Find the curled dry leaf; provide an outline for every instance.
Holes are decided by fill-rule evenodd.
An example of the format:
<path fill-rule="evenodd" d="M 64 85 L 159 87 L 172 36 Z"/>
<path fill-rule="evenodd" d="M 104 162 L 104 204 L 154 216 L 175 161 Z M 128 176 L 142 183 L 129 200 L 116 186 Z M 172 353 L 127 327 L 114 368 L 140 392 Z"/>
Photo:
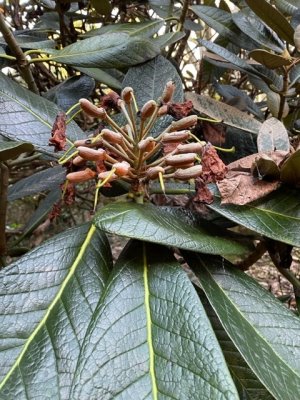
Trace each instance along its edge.
<path fill-rule="evenodd" d="M 193 105 L 192 101 L 187 101 L 183 103 L 169 103 L 168 105 L 168 109 L 167 113 L 177 120 L 187 116 L 190 115 L 193 109 Z"/>
<path fill-rule="evenodd" d="M 203 170 L 202 173 L 202 178 L 205 183 L 217 182 L 225 178 L 226 172 L 227 172 L 227 168 L 223 162 L 218 155 L 216 149 L 212 145 L 208 144 L 203 148 L 202 157 L 201 161 Z"/>
<path fill-rule="evenodd" d="M 244 172 L 236 173 L 231 173 L 227 178 L 222 181 L 217 183 L 218 188 L 222 197 L 221 204 L 227 204 L 244 205 L 259 199 L 265 196 L 275 190 L 280 186 L 280 181 L 275 181 L 271 182 L 255 179 L 251 174 Z"/>
<path fill-rule="evenodd" d="M 55 152 L 64 150 L 65 149 L 66 141 L 66 114 L 63 112 L 59 112 L 57 116 L 53 125 L 51 133 L 51 137 L 49 140 L 49 146 L 54 146 L 55 148 Z"/>
<path fill-rule="evenodd" d="M 267 195 L 278 188 L 280 185 L 279 174 L 280 165 L 288 154 L 284 151 L 276 151 L 265 154 L 254 154 L 238 160 L 228 165 L 228 172 L 225 179 L 217 183 L 218 188 L 222 197 L 221 204 L 228 204 L 243 205 L 259 199 Z M 272 181 L 263 180 L 265 178 L 272 179 Z"/>

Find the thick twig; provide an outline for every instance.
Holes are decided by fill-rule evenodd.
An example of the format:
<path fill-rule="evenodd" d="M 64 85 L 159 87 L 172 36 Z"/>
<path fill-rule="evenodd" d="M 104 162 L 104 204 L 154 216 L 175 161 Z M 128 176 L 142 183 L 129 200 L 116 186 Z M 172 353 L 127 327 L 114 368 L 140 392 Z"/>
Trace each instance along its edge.
<path fill-rule="evenodd" d="M 235 266 L 237 267 L 241 270 L 245 271 L 249 269 L 256 261 L 258 261 L 267 250 L 266 244 L 264 240 L 260 241 L 253 252 L 247 257 Z"/>
<path fill-rule="evenodd" d="M 31 71 L 30 66 L 23 51 L 17 42 L 11 31 L 7 25 L 3 15 L 0 11 L 0 32 L 2 33 L 3 37 L 11 51 L 16 58 L 19 71 L 22 77 L 28 85 L 29 90 L 39 95 L 39 92 Z"/>
<path fill-rule="evenodd" d="M 0 165 L 0 221 L 0 256 L 3 260 L 7 253 L 6 232 L 6 225 L 7 203 L 7 198 L 9 179 L 9 169 L 5 163 L 1 162 Z"/>

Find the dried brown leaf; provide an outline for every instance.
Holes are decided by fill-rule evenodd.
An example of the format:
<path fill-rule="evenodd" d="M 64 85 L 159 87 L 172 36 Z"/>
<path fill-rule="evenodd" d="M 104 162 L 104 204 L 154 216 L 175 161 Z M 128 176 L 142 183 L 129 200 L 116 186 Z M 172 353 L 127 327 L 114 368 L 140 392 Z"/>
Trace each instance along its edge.
<path fill-rule="evenodd" d="M 49 146 L 54 146 L 55 148 L 55 152 L 64 150 L 65 149 L 66 141 L 66 114 L 63 112 L 59 112 L 54 122 L 51 133 L 51 137 L 49 140 Z"/>
<path fill-rule="evenodd" d="M 218 155 L 216 150 L 211 144 L 207 144 L 203 149 L 201 162 L 203 170 L 202 171 L 202 178 L 205 183 L 216 182 L 222 180 L 226 176 L 227 168 L 223 162 Z"/>
<path fill-rule="evenodd" d="M 203 120 L 202 125 L 204 139 L 214 145 L 219 146 L 220 146 L 225 143 L 226 137 L 226 129 L 224 125 L 220 124 L 212 123 L 204 121 Z"/>

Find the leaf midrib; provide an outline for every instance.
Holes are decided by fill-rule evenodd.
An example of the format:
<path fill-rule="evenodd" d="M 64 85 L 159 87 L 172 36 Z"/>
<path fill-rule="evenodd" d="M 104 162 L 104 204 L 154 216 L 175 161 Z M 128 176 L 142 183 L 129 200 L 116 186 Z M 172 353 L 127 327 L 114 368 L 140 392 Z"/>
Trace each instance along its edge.
<path fill-rule="evenodd" d="M 31 334 L 26 341 L 22 351 L 20 353 L 16 360 L 0 384 L 0 392 L 4 386 L 17 367 L 20 369 L 20 364 L 25 354 L 33 340 L 40 330 L 45 324 L 51 312 L 60 300 L 65 289 L 70 280 L 73 276 L 79 263 L 81 260 L 87 248 L 91 241 L 96 229 L 95 225 L 92 225 L 89 230 L 83 243 L 80 248 L 79 252 L 72 265 L 59 290 L 50 304 L 44 316 Z"/>
<path fill-rule="evenodd" d="M 214 280 L 213 276 L 210 271 L 206 266 L 200 258 L 199 260 L 200 262 L 205 269 L 208 275 L 210 276 L 211 280 L 217 287 L 222 293 L 225 298 L 226 299 L 230 302 L 234 309 L 240 316 L 243 321 L 254 331 L 255 331 L 257 335 L 261 340 L 267 344 L 267 346 L 276 357 L 285 365 L 286 365 L 289 370 L 293 372 L 294 375 L 299 376 L 299 381 L 300 379 L 300 375 L 299 371 L 294 370 L 290 365 L 286 363 L 284 359 L 271 347 L 269 343 L 264 336 L 262 336 L 260 332 L 256 329 L 254 324 L 251 324 L 241 311 L 236 306 L 232 299 L 227 295 L 225 290 Z M 276 399 L 276 393 L 269 388 L 268 387 L 268 391 L 272 393 Z M 238 344 L 234 343 L 241 353 L 242 353 L 242 350 Z M 219 314 L 217 311 L 215 307 L 214 308 L 219 318 Z M 231 335 L 227 332 L 227 334 L 231 337 L 231 341 L 232 339 Z"/>

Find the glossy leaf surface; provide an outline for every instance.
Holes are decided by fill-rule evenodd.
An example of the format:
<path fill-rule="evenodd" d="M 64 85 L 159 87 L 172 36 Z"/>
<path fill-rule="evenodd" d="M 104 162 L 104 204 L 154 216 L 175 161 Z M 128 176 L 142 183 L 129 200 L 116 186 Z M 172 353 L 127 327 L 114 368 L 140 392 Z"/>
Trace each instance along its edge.
<path fill-rule="evenodd" d="M 260 234 L 279 241 L 296 246 L 300 247 L 300 232 L 299 228 L 300 216 L 300 200 L 298 191 L 289 189 L 283 187 L 270 195 L 260 200 L 243 206 L 229 205 L 221 205 L 219 195 L 215 192 L 215 201 L 208 207 L 233 221 L 254 231 Z"/>
<path fill-rule="evenodd" d="M 143 399 L 147 400 L 170 399 L 186 400 L 193 399 L 208 399 L 213 398 L 233 400 L 238 397 L 217 342 L 201 303 L 191 283 L 185 273 L 166 248 L 133 241 L 124 251 L 111 274 L 104 292 L 96 309 L 83 344 L 73 384 L 71 398 L 75 400 L 90 399 Z"/>
<path fill-rule="evenodd" d="M 216 254 L 242 254 L 247 251 L 247 247 L 241 244 L 210 232 L 207 227 L 205 227 L 195 221 L 190 213 L 172 208 L 168 207 L 158 207 L 151 204 L 147 204 L 141 205 L 133 203 L 114 203 L 104 207 L 96 214 L 95 221 L 96 226 L 108 232 L 127 237 L 140 239 L 155 243 L 161 243 L 170 246 L 201 252 Z"/>
<path fill-rule="evenodd" d="M 44 152 L 53 154 L 53 148 L 48 146 L 48 142 L 51 135 L 52 126 L 59 110 L 55 104 L 39 96 L 34 94 L 1 73 L 0 76 L 0 103 L 1 101 L 0 115 L 1 119 L 0 134 L 12 140 L 25 141 L 32 143 L 38 149 Z M 67 128 L 67 134 L 70 140 L 75 140 L 82 137 L 83 133 L 76 123 L 72 121 Z"/>
<path fill-rule="evenodd" d="M 247 400 L 274 400 L 274 398 L 261 383 L 247 364 L 224 329 L 212 307 L 202 291 L 199 295 L 207 315 L 211 323 L 217 338 L 221 347 L 229 369 L 239 393 L 240 399 Z"/>
<path fill-rule="evenodd" d="M 200 281 L 204 291 L 225 329 L 230 337 L 253 371 L 276 399 L 294 400 L 300 398 L 300 388 L 299 384 L 300 376 L 300 319 L 283 305 L 269 292 L 263 288 L 252 278 L 231 266 L 220 257 L 194 255 L 189 262 Z"/>
<path fill-rule="evenodd" d="M 111 266 L 111 256 L 105 236 L 93 228 L 89 231 L 89 226 L 85 225 L 65 232 L 53 238 L 40 247 L 35 249 L 13 264 L 1 271 L 0 280 L 1 303 L 0 308 L 0 381 L 0 398 L 4 400 L 48 398 L 55 399 L 68 399 L 77 362 L 87 329 L 105 285 Z"/>

